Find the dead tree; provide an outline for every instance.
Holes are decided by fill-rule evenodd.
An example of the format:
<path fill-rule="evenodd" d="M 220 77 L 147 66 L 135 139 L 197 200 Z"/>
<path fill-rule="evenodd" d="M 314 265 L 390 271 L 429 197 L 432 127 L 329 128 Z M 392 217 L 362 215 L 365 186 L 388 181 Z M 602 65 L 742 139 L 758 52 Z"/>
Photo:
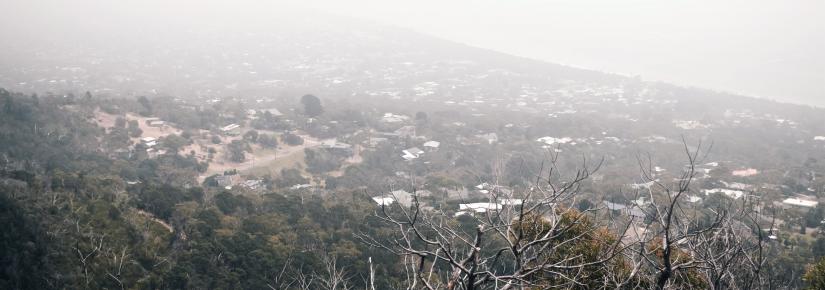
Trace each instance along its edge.
<path fill-rule="evenodd" d="M 345 290 L 350 289 L 349 282 L 350 279 L 347 275 L 345 271 L 337 266 L 337 258 L 326 255 L 323 262 L 323 271 L 314 274 L 316 280 L 321 289 L 332 290 Z"/>
<path fill-rule="evenodd" d="M 352 289 L 350 281 L 350 277 L 345 270 L 337 265 L 337 259 L 329 254 L 325 254 L 322 261 L 323 265 L 319 267 L 319 271 L 305 272 L 304 265 L 295 267 L 292 257 L 287 258 L 282 268 L 272 277 L 267 285 L 271 289 L 297 289 L 306 290 L 315 289 L 338 290 L 345 290 Z"/>
<path fill-rule="evenodd" d="M 489 203 L 485 210 L 469 215 L 469 224 L 463 223 L 444 210 L 425 210 L 416 196 L 409 208 L 395 204 L 381 206 L 374 215 L 378 221 L 393 228 L 392 237 L 375 237 L 360 233 L 359 238 L 368 245 L 389 251 L 404 260 L 409 274 L 408 289 L 522 289 L 526 287 L 589 288 L 595 284 L 603 285 L 608 282 L 602 278 L 623 248 L 620 238 L 602 238 L 602 232 L 588 220 L 587 215 L 572 208 L 583 183 L 602 163 L 588 164 L 586 158 L 572 176 L 561 176 L 557 165 L 558 153 L 552 153 L 532 186 L 519 194 L 508 194 L 494 190 L 490 190 Z M 590 243 L 585 248 L 582 243 Z"/>
<path fill-rule="evenodd" d="M 291 279 L 287 275 L 287 271 L 292 265 L 292 257 L 288 257 L 285 262 L 282 268 L 271 278 L 271 282 L 266 284 L 271 290 L 285 289 L 289 289 L 296 281 L 296 279 Z"/>
<path fill-rule="evenodd" d="M 124 283 L 122 275 L 123 269 L 124 264 L 129 256 L 128 251 L 125 245 L 120 252 L 115 251 L 111 249 L 107 251 L 106 255 L 111 258 L 109 265 L 109 269 L 106 270 L 107 276 L 111 279 L 116 282 L 121 289 L 124 289 Z"/>
<path fill-rule="evenodd" d="M 74 250 L 76 251 L 77 257 L 81 267 L 84 279 L 84 285 L 89 285 L 94 278 L 93 268 L 95 257 L 103 250 L 105 235 L 103 234 L 96 234 L 92 229 L 88 233 L 80 232 L 78 225 L 78 231 L 79 237 L 74 246 Z"/>
<path fill-rule="evenodd" d="M 634 264 L 634 270 L 630 278 L 649 280 L 650 288 L 659 289 L 675 288 L 728 289 L 751 289 L 763 287 L 765 280 L 760 273 L 766 262 L 766 257 L 763 251 L 765 238 L 764 233 L 758 222 L 758 204 L 751 202 L 745 197 L 741 204 L 732 202 L 717 208 L 699 209 L 686 207 L 683 202 L 687 195 L 695 191 L 692 186 L 696 176 L 696 166 L 707 152 L 700 143 L 695 150 L 691 150 L 685 141 L 684 148 L 688 162 L 675 184 L 665 185 L 653 176 L 649 160 L 646 162 L 638 158 L 643 178 L 654 186 L 645 193 L 652 202 L 651 206 L 642 209 L 652 220 L 645 228 L 646 235 L 640 239 L 637 251 L 625 253 Z M 649 269 L 646 273 L 640 269 Z M 756 237 L 751 233 L 757 231 Z"/>
<path fill-rule="evenodd" d="M 299 270 L 294 276 L 293 279 L 297 289 L 304 290 L 309 290 L 316 289 L 315 284 L 314 286 L 315 280 L 315 276 L 313 275 L 304 273 L 303 270 Z"/>

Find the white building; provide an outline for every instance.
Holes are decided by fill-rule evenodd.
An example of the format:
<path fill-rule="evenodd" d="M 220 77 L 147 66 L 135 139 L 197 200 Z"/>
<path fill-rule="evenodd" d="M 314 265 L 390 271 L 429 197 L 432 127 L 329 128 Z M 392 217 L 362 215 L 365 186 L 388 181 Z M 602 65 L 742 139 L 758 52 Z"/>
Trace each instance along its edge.
<path fill-rule="evenodd" d="M 521 199 L 501 199 L 500 201 L 499 199 L 499 204 L 504 205 L 509 205 L 514 206 L 521 205 L 523 204 L 523 200 Z"/>
<path fill-rule="evenodd" d="M 539 138 L 536 141 L 544 143 L 547 145 L 562 144 L 566 144 L 573 141 L 573 139 L 569 137 L 556 138 L 554 137 L 547 136 Z"/>
<path fill-rule="evenodd" d="M 473 211 L 477 213 L 484 213 L 488 211 L 496 211 L 501 209 L 502 205 L 495 203 L 471 203 L 467 204 L 459 204 L 459 210 L 464 211 Z"/>
<path fill-rule="evenodd" d="M 158 144 L 157 138 L 153 137 L 144 137 L 140 139 L 146 148 L 150 149 Z"/>
<path fill-rule="evenodd" d="M 380 205 L 386 206 L 398 202 L 401 206 L 408 207 L 412 206 L 413 198 L 412 194 L 403 190 L 396 190 L 381 196 L 372 197 L 373 201 Z"/>
<path fill-rule="evenodd" d="M 649 189 L 648 190 L 654 185 L 656 181 L 648 181 L 650 182 L 642 183 L 635 183 L 630 185 L 631 188 L 635 190 L 645 189 Z"/>
<path fill-rule="evenodd" d="M 265 114 L 267 112 L 274 117 L 279 117 L 283 116 L 283 112 L 282 114 L 278 109 L 274 108 L 272 108 L 264 110 Z"/>
<path fill-rule="evenodd" d="M 818 205 L 818 201 L 808 200 L 797 198 L 787 198 L 789 199 L 785 199 L 782 203 L 788 205 L 801 207 L 812 208 L 816 207 Z"/>
<path fill-rule="evenodd" d="M 433 151 L 434 151 L 438 149 L 440 145 L 440 142 L 436 141 L 428 141 L 423 144 L 423 147 L 428 150 Z"/>
<path fill-rule="evenodd" d="M 382 122 L 391 123 L 395 123 L 402 122 L 406 121 L 410 119 L 410 117 L 405 115 L 398 115 L 391 113 L 385 113 L 381 120 Z"/>
<path fill-rule="evenodd" d="M 735 170 L 731 172 L 732 175 L 742 177 L 748 177 L 753 176 L 759 174 L 759 170 L 752 168 L 747 168 L 745 169 Z"/>
<path fill-rule="evenodd" d="M 220 129 L 222 133 L 226 134 L 227 135 L 236 135 L 240 134 L 240 125 L 236 124 L 230 124 L 226 126 L 225 126 Z"/>
<path fill-rule="evenodd" d="M 717 188 L 713 189 L 707 189 L 702 191 L 706 194 L 704 195 L 709 195 L 715 193 L 720 193 L 734 199 L 738 199 L 745 195 L 745 192 L 740 190 L 726 189 Z"/>
<path fill-rule="evenodd" d="M 411 160 L 419 158 L 423 153 L 426 153 L 424 151 L 416 147 L 415 147 L 404 150 L 402 150 L 403 155 L 401 156 L 406 160 Z"/>
<path fill-rule="evenodd" d="M 153 127 L 161 127 L 165 126 L 165 122 L 160 120 L 154 120 L 152 121 L 148 121 L 147 124 L 148 126 Z"/>
<path fill-rule="evenodd" d="M 387 206 L 390 205 L 395 202 L 395 199 L 391 197 L 387 196 L 379 196 L 377 197 L 372 197 L 373 201 L 374 201 L 379 205 Z"/>

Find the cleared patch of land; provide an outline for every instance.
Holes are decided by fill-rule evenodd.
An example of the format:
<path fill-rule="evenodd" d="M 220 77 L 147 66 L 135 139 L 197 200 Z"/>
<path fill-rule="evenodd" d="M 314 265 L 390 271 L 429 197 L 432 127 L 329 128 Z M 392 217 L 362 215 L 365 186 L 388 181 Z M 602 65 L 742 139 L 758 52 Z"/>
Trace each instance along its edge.
<path fill-rule="evenodd" d="M 150 213 L 146 212 L 142 210 L 137 210 L 136 212 L 137 214 L 145 217 L 149 220 L 156 223 L 164 228 L 170 232 L 168 233 L 174 233 L 174 230 L 172 226 L 164 221 L 157 218 L 153 215 Z"/>
<path fill-rule="evenodd" d="M 292 146 L 281 144 L 275 149 L 264 148 L 256 144 L 251 144 L 252 152 L 247 154 L 245 162 L 233 162 L 229 161 L 226 145 L 233 141 L 243 139 L 239 136 L 218 136 L 222 144 L 213 144 L 209 132 L 201 129 L 192 139 L 194 143 L 181 148 L 180 154 L 188 154 L 192 152 L 199 161 L 207 161 L 209 148 L 213 148 L 215 152 L 207 170 L 198 177 L 198 182 L 202 182 L 209 176 L 233 170 L 237 170 L 245 174 L 260 176 L 268 175 L 273 176 L 279 175 L 282 169 L 295 168 L 301 170 L 305 176 L 310 176 L 303 170 L 306 166 L 304 159 L 305 155 L 304 150 L 308 148 L 315 148 L 321 145 L 322 141 L 305 134 L 298 134 L 304 141 L 302 145 Z M 101 127 L 108 129 L 114 127 L 117 117 L 122 117 L 128 121 L 137 120 L 140 128 L 143 132 L 140 137 L 131 138 L 132 143 L 140 143 L 140 138 L 147 137 L 162 138 L 174 134 L 181 134 L 182 130 L 169 124 L 159 127 L 148 126 L 147 122 L 150 118 L 131 113 L 123 115 L 115 115 L 95 110 L 95 122 Z M 329 173 L 333 176 L 342 176 L 346 166 L 362 162 L 360 146 L 356 146 L 354 155 L 346 160 L 343 168 Z M 280 137 L 281 133 L 263 130 L 258 133 L 274 135 Z M 250 128 L 242 128 L 244 132 Z"/>
<path fill-rule="evenodd" d="M 243 173 L 255 175 L 263 175 L 270 174 L 274 176 L 280 173 L 280 169 L 291 168 L 304 168 L 304 150 L 308 148 L 313 148 L 318 147 L 321 143 L 320 141 L 307 135 L 300 135 L 304 140 L 303 144 L 295 146 L 289 146 L 285 144 L 279 144 L 278 149 L 266 149 L 258 145 L 252 145 L 252 153 L 247 153 L 247 161 L 240 163 L 228 161 L 225 150 L 219 152 L 210 164 L 208 169 L 199 178 L 199 182 L 203 182 L 206 177 L 216 174 L 235 169 Z M 232 141 L 227 140 L 225 144 Z M 223 149 L 226 146 L 219 146 Z"/>
<path fill-rule="evenodd" d="M 282 169 L 286 169 L 293 168 L 301 170 L 304 175 L 307 175 L 303 171 L 305 167 L 305 154 L 303 150 L 299 150 L 288 155 L 282 155 L 275 159 L 270 160 L 267 162 L 259 162 L 253 167 L 243 172 L 251 175 L 262 176 L 268 175 L 275 176 L 279 175 Z"/>
<path fill-rule="evenodd" d="M 157 127 L 149 126 L 146 121 L 151 118 L 131 113 L 128 113 L 124 115 L 114 115 L 103 112 L 98 109 L 95 112 L 95 121 L 99 126 L 107 129 L 107 130 L 115 126 L 116 118 L 121 117 L 128 121 L 137 120 L 140 128 L 143 132 L 141 136 L 136 138 L 131 138 L 133 142 L 138 142 L 140 138 L 149 137 L 161 138 L 173 134 L 180 134 L 183 130 L 167 125 Z"/>

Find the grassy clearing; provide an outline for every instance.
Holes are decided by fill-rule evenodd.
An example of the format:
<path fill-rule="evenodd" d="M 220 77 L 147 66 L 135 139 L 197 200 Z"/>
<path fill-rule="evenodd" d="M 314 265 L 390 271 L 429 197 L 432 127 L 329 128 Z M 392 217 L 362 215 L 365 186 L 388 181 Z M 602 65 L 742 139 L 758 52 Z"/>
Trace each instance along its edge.
<path fill-rule="evenodd" d="M 280 155 L 275 159 L 264 162 L 255 162 L 255 164 L 252 168 L 245 171 L 242 173 L 258 176 L 263 176 L 268 175 L 275 176 L 279 175 L 281 170 L 284 169 L 295 168 L 301 170 L 303 174 L 306 174 L 303 169 L 307 166 L 304 161 L 305 157 L 305 154 L 303 150 L 296 150 L 287 155 Z M 262 152 L 260 153 L 256 154 L 256 159 L 259 154 L 262 156 L 271 156 L 272 152 Z"/>

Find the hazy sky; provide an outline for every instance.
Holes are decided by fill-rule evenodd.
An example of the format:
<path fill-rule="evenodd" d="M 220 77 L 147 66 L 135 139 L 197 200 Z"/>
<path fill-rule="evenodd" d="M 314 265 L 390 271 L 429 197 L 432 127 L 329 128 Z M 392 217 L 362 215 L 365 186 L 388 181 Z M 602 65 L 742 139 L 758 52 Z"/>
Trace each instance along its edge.
<path fill-rule="evenodd" d="M 632 75 L 640 75 L 647 80 L 659 80 L 766 97 L 779 100 L 825 106 L 825 1 L 819 0 L 494 0 L 460 0 L 448 1 L 426 0 L 408 1 L 374 0 L 341 1 L 309 0 L 307 5 L 333 12 L 390 23 L 464 43 L 523 56 L 581 67 Z"/>
<path fill-rule="evenodd" d="M 522 56 L 580 67 L 631 75 L 640 75 L 646 80 L 659 80 L 766 97 L 779 100 L 825 106 L 825 0 L 496 0 L 349 0 L 306 0 L 178 1 L 143 0 L 0 0 L 0 10 L 7 12 L 0 20 L 0 31 L 17 31 L 19 36 L 28 33 L 27 26 L 39 25 L 49 29 L 70 22 L 88 23 L 94 29 L 121 20 L 124 14 L 138 14 L 148 19 L 135 25 L 151 25 L 153 18 L 175 19 L 176 23 L 232 21 L 248 14 L 266 16 L 287 6 L 301 6 L 408 28 L 454 41 Z"/>

